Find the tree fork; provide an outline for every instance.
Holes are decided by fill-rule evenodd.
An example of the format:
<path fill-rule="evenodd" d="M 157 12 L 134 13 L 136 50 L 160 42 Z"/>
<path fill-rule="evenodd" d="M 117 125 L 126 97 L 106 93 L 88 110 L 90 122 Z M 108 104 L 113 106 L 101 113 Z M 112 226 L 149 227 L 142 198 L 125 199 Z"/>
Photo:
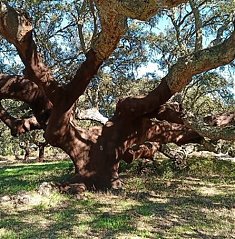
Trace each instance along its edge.
<path fill-rule="evenodd" d="M 1 74 L 0 77 L 0 99 L 12 99 L 21 101 L 27 103 L 32 110 L 36 119 L 27 122 L 30 124 L 35 124 L 36 128 L 40 128 L 45 129 L 47 124 L 48 119 L 52 108 L 52 104 L 45 95 L 39 88 L 36 84 L 24 77 L 11 75 L 7 75 Z M 7 118 L 8 117 L 12 117 L 2 108 L 4 114 L 8 114 Z M 21 119 L 17 119 L 18 125 Z M 12 120 L 13 123 L 13 117 Z"/>

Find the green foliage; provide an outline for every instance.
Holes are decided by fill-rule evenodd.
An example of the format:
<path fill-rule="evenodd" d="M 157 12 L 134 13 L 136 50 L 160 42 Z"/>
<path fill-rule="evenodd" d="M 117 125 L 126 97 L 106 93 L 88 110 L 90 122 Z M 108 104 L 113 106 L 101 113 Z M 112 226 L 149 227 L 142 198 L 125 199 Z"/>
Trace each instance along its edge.
<path fill-rule="evenodd" d="M 95 219 L 94 224 L 95 225 L 93 225 L 95 229 L 104 230 L 118 231 L 123 231 L 127 232 L 133 230 L 133 228 L 129 223 L 130 219 L 131 219 L 129 215 L 110 215 L 106 213 L 107 214 L 103 213 L 105 214 L 101 215 Z"/>
<path fill-rule="evenodd" d="M 187 172 L 188 175 L 204 177 L 205 178 L 216 176 L 214 178 L 219 177 L 222 181 L 224 177 L 226 179 L 226 178 L 228 174 L 230 178 L 227 179 L 232 181 L 235 180 L 235 164 L 229 160 L 228 161 L 224 160 L 219 160 L 215 158 L 208 159 L 206 160 L 202 158 L 198 158 L 196 157 L 189 160 L 189 164 Z"/>
<path fill-rule="evenodd" d="M 185 109 L 190 111 L 197 115 L 213 115 L 213 114 L 226 112 L 234 110 L 234 106 L 235 100 L 233 92 L 231 91 L 233 86 L 233 81 L 232 77 L 225 77 L 218 72 L 208 72 L 195 77 L 192 83 L 187 86 L 183 93 L 184 97 L 183 104 Z"/>
<path fill-rule="evenodd" d="M 158 81 L 179 58 L 195 50 L 196 38 L 195 27 L 195 17 L 189 3 L 170 10 L 164 10 L 157 16 L 152 18 L 147 23 L 128 19 L 128 32 L 121 40 L 118 47 L 107 61 L 102 66 L 97 76 L 93 79 L 85 93 L 79 100 L 77 105 L 78 109 L 97 107 L 105 116 L 110 116 L 113 112 L 118 99 L 128 96 L 145 94 L 158 84 Z M 42 1 L 38 0 L 32 1 L 18 1 L 7 1 L 14 6 L 28 11 L 34 24 L 36 42 L 47 63 L 60 83 L 67 82 L 74 73 L 79 65 L 84 59 L 84 48 L 89 49 L 92 37 L 95 37 L 100 29 L 99 23 L 95 22 L 94 15 L 97 19 L 97 12 L 92 12 L 91 7 L 86 1 Z M 231 87 L 231 82 L 225 82 L 229 79 L 219 72 L 206 73 L 196 78 L 195 81 L 201 78 L 200 82 L 191 87 L 187 95 L 186 106 L 193 104 L 196 109 L 203 108 L 199 113 L 211 110 L 212 103 L 216 99 L 213 110 L 221 109 L 221 105 L 228 104 L 227 96 Z M 201 4 L 201 1 L 192 1 L 199 10 L 203 37 L 202 47 L 206 47 L 212 44 L 217 38 L 218 32 L 222 32 L 220 41 L 226 38 L 232 28 L 232 19 L 234 1 L 221 1 L 211 4 Z M 0 51 L 1 58 L 0 67 L 5 73 L 21 73 L 22 66 L 15 50 L 11 45 L 2 40 Z M 198 87 L 202 96 L 195 102 L 194 97 Z M 155 69 L 149 69 L 149 63 L 155 63 Z M 146 69 L 145 76 L 139 72 L 145 67 Z M 78 29 L 82 25 L 82 39 Z"/>
<path fill-rule="evenodd" d="M 10 131 L 1 121 L 0 124 L 0 155 L 4 156 L 8 155 L 12 155 L 16 152 L 14 151 L 20 151 L 20 148 L 18 146 L 18 139 L 16 139 L 10 136 Z"/>
<path fill-rule="evenodd" d="M 176 178 L 184 178 L 185 176 L 200 177 L 205 179 L 210 178 L 216 177 L 214 179 L 231 181 L 235 180 L 235 163 L 229 160 L 223 160 L 212 156 L 207 158 L 201 157 L 192 156 L 187 158 L 186 167 L 182 168 L 176 168 L 176 166 L 172 159 L 160 159 L 156 158 L 155 161 L 151 162 L 143 163 L 143 159 L 137 160 L 130 164 L 126 164 L 125 162 L 121 162 L 120 167 L 120 171 L 124 173 L 138 174 L 142 177 L 144 175 L 155 175 L 166 180 Z M 134 184 L 139 189 L 146 186 L 142 185 L 143 181 L 138 179 Z M 228 174 L 230 176 L 226 178 Z"/>

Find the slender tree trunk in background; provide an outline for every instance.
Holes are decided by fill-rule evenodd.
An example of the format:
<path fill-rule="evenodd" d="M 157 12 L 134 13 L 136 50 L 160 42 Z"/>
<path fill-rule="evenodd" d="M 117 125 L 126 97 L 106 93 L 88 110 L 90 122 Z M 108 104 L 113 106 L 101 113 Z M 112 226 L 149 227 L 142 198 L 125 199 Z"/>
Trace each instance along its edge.
<path fill-rule="evenodd" d="M 39 146 L 39 156 L 37 160 L 39 162 L 44 162 L 44 146 Z"/>
<path fill-rule="evenodd" d="M 26 142 L 25 145 L 21 146 L 21 147 L 24 151 L 24 160 L 23 158 L 24 162 L 28 162 L 29 161 L 30 149 L 28 142 Z"/>
<path fill-rule="evenodd" d="M 27 142 L 25 143 L 20 144 L 20 148 L 24 150 L 24 156 L 23 160 L 26 162 L 30 161 L 29 160 L 30 150 L 29 143 Z"/>
<path fill-rule="evenodd" d="M 28 162 L 29 161 L 30 149 L 29 147 L 25 147 L 24 151 L 25 149 L 24 160 L 26 162 Z"/>
<path fill-rule="evenodd" d="M 39 155 L 37 159 L 38 162 L 44 162 L 45 158 L 45 148 L 47 144 L 48 143 L 42 142 L 44 143 L 38 143 L 37 147 L 38 145 Z"/>

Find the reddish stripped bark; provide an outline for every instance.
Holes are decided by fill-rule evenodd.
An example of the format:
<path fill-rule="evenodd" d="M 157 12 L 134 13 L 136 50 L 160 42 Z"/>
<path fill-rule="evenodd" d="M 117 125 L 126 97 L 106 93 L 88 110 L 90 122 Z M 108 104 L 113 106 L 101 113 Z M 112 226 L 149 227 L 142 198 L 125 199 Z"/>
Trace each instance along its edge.
<path fill-rule="evenodd" d="M 198 133 L 185 126 L 181 124 L 171 123 L 165 121 L 161 122 L 155 122 L 156 125 L 151 128 L 150 130 L 153 137 L 148 137 L 149 142 L 137 145 L 126 150 L 122 158 L 125 162 L 130 163 L 134 160 L 141 158 L 153 159 L 155 153 L 161 150 L 161 146 L 168 143 L 174 143 L 179 146 L 190 143 L 196 143 L 200 144 L 204 138 L 198 134 Z"/>
<path fill-rule="evenodd" d="M 3 116 L 7 119 L 8 117 L 11 122 L 13 128 L 16 127 L 14 123 L 20 126 L 25 127 L 29 129 L 36 129 L 40 128 L 45 129 L 47 124 L 48 119 L 52 108 L 52 104 L 45 95 L 39 88 L 36 84 L 24 77 L 11 75 L 7 76 L 7 75 L 0 74 L 0 99 L 13 99 L 25 102 L 29 105 L 33 112 L 35 117 L 28 119 L 16 119 L 8 114 L 1 105 L 1 109 Z M 11 124 L 7 125 L 11 128 Z M 30 127 L 26 125 L 32 125 Z M 5 120 L 1 118 L 3 121 Z"/>
<path fill-rule="evenodd" d="M 154 157 L 155 153 L 159 151 L 161 146 L 160 145 L 159 143 L 153 142 L 147 142 L 145 143 L 140 145 L 136 145 L 131 148 L 127 149 L 123 155 L 122 159 L 127 163 L 129 164 L 135 160 L 140 158 L 151 159 L 151 161 Z"/>
<path fill-rule="evenodd" d="M 168 143 L 174 143 L 179 146 L 191 143 L 203 144 L 205 148 L 209 147 L 209 143 L 205 140 L 201 133 L 202 132 L 195 132 L 194 128 L 190 128 L 190 125 L 185 125 L 181 117 L 183 116 L 182 109 L 178 103 L 171 103 L 162 105 L 159 111 L 158 115 L 156 115 L 157 119 L 162 120 L 166 119 L 168 122 L 157 123 L 158 127 L 161 124 L 164 129 L 173 136 L 169 137 L 166 137 L 162 140 L 159 141 L 160 137 L 156 134 L 150 141 L 156 140 L 153 142 L 147 142 L 143 144 L 136 145 L 126 150 L 123 156 L 123 160 L 127 162 L 127 163 L 131 163 L 132 161 L 142 157 L 142 158 L 153 159 L 154 155 L 157 151 L 161 151 L 161 145 Z M 215 137 L 211 132 L 211 139 L 215 139 L 213 137 L 224 139 L 228 138 L 227 134 L 226 136 L 227 127 L 235 125 L 235 112 L 227 112 L 220 114 L 204 117 L 204 124 L 206 124 L 213 127 L 212 132 L 215 126 L 220 127 L 226 127 L 226 131 L 221 131 L 224 133 L 220 135 L 217 134 L 220 134 L 220 130 L 215 130 Z M 173 123 L 169 128 L 169 122 Z M 235 139 L 234 133 L 232 139 Z M 231 137 L 229 133 L 229 137 Z"/>

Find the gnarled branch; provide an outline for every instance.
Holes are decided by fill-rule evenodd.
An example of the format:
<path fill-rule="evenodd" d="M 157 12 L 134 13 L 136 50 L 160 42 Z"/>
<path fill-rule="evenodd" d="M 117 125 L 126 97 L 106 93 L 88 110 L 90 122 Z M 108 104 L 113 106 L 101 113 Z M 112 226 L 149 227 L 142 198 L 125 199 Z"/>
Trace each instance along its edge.
<path fill-rule="evenodd" d="M 230 37 L 220 44 L 216 46 L 201 50 L 194 53 L 188 56 L 182 58 L 171 68 L 169 72 L 165 78 L 170 89 L 172 93 L 180 92 L 191 80 L 194 75 L 228 64 L 235 59 L 235 32 L 234 30 Z"/>
<path fill-rule="evenodd" d="M 184 124 L 188 127 L 192 129 L 200 135 L 204 137 L 210 138 L 212 140 L 217 140 L 221 139 L 230 141 L 234 141 L 235 139 L 235 125 L 229 126 L 228 125 L 231 121 L 228 116 L 227 124 L 224 123 L 227 121 L 223 120 L 222 123 L 219 119 L 221 118 L 218 116 L 217 125 L 219 126 L 212 126 L 205 124 L 204 120 L 196 117 L 191 114 L 191 115 L 186 116 L 184 120 Z M 216 122 L 216 120 L 213 121 Z"/>
<path fill-rule="evenodd" d="M 17 10 L 8 5 L 6 2 L 2 2 L 0 6 L 0 34 L 9 42 L 13 44 L 16 48 L 22 61 L 26 67 L 25 72 L 26 77 L 31 80 L 35 82 L 41 89 L 45 91 L 48 98 L 52 101 L 54 101 L 55 93 L 58 87 L 56 82 L 53 78 L 49 69 L 43 62 L 42 58 L 37 51 L 37 47 L 33 39 L 33 29 L 31 21 L 27 13 L 22 10 Z"/>
<path fill-rule="evenodd" d="M 177 63 L 171 67 L 168 74 L 164 77 L 158 87 L 145 96 L 133 97 L 129 97 L 125 99 L 118 102 L 116 112 L 116 116 L 124 116 L 132 119 L 143 116 L 151 114 L 158 111 L 159 107 L 169 99 L 173 94 L 182 90 L 191 80 L 194 75 L 222 66 L 229 63 L 235 59 L 235 32 L 234 30 L 229 38 L 219 45 L 196 52 L 186 57 L 179 59 Z"/>
<path fill-rule="evenodd" d="M 35 117 L 32 117 L 23 119 L 19 119 L 12 116 L 6 111 L 0 103 L 0 119 L 10 128 L 12 136 L 15 136 L 23 134 L 29 131 L 42 128 Z"/>
<path fill-rule="evenodd" d="M 27 78 L 16 75 L 8 75 L 0 74 L 0 99 L 11 99 L 18 100 L 24 102 L 28 104 L 32 110 L 40 125 L 45 129 L 52 108 L 52 104 L 51 103 L 45 95 L 40 89 L 34 82 L 28 80 Z"/>

